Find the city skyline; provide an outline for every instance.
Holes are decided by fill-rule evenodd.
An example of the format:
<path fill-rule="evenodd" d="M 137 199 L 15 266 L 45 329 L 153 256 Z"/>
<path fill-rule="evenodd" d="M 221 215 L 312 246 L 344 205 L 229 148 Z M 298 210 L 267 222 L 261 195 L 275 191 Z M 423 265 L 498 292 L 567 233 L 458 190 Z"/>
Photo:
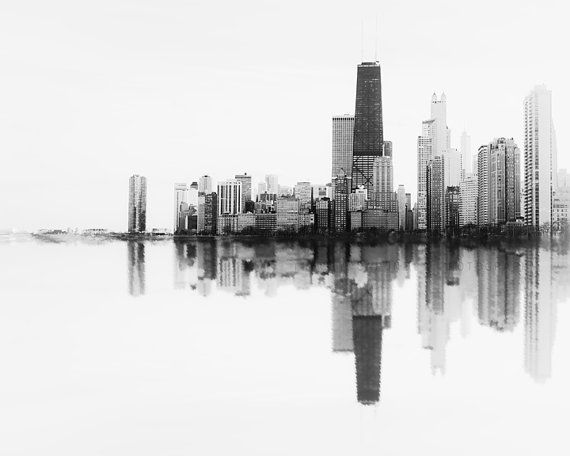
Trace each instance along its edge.
<path fill-rule="evenodd" d="M 158 204 L 171 199 L 173 182 L 191 182 L 204 173 L 210 173 L 217 182 L 245 169 L 255 178 L 274 171 L 288 186 L 300 181 L 326 183 L 331 169 L 318 166 L 330 152 L 330 117 L 354 111 L 352 89 L 355 85 L 354 64 L 374 57 L 368 37 L 361 57 L 361 19 L 372 4 L 359 13 L 333 7 L 322 38 L 312 38 L 302 26 L 299 37 L 285 45 L 285 31 L 279 26 L 266 37 L 277 52 L 269 56 L 258 46 L 243 50 L 259 36 L 261 25 L 254 24 L 250 31 L 237 29 L 239 47 L 231 43 L 233 55 L 198 50 L 186 41 L 176 17 L 189 15 L 192 10 L 164 11 L 164 19 L 173 32 L 164 37 L 174 49 L 174 59 L 164 52 L 164 41 L 133 40 L 114 26 L 121 7 L 112 6 L 109 18 L 95 17 L 102 22 L 113 21 L 109 37 L 100 36 L 102 28 L 87 20 L 81 8 L 65 11 L 55 2 L 49 10 L 41 9 L 47 18 L 63 25 L 59 34 L 50 33 L 49 63 L 41 53 L 47 49 L 41 42 L 45 25 L 32 18 L 29 26 L 27 13 L 17 5 L 7 6 L 2 33 L 20 37 L 19 27 L 28 33 L 21 45 L 30 51 L 27 65 L 11 49 L 4 60 L 13 64 L 2 73 L 5 80 L 0 110 L 4 130 L 0 144 L 10 164 L 0 172 L 1 228 L 77 227 L 123 229 L 126 197 L 116 198 L 124 188 L 124 177 L 136 172 L 149 178 L 149 227 L 171 226 L 172 222 L 171 204 Z M 394 183 L 416 195 L 416 178 L 405 165 L 414 159 L 418 123 L 427 117 L 426 104 L 432 92 L 445 92 L 449 101 L 448 124 L 453 132 L 452 143 L 459 146 L 459 136 L 465 130 L 471 137 L 472 150 L 496 137 L 513 137 L 522 151 L 523 129 L 521 120 L 522 100 L 535 85 L 545 83 L 553 94 L 553 117 L 559 125 L 567 124 L 570 92 L 566 87 L 568 70 L 559 58 L 562 15 L 538 2 L 517 9 L 512 5 L 493 5 L 497 13 L 510 16 L 510 24 L 493 24 L 483 19 L 484 7 L 467 6 L 463 11 L 448 7 L 445 24 L 437 10 L 453 3 L 438 2 L 430 7 L 418 4 L 412 12 L 394 4 L 381 10 L 378 57 L 382 64 L 384 125 L 387 137 L 394 142 Z M 203 96 L 220 82 L 220 64 L 225 56 L 234 64 L 232 90 L 224 89 L 223 96 L 234 100 L 234 108 L 220 120 L 230 132 L 213 145 L 203 141 L 215 126 L 210 123 L 218 97 L 206 103 Z M 148 11 L 138 17 L 127 7 L 121 26 L 137 37 L 157 21 Z M 278 117 L 260 127 L 261 137 L 245 139 L 252 112 L 270 112 Z M 230 44 L 222 30 L 231 18 L 223 14 L 220 25 L 206 20 L 203 26 L 213 26 L 210 33 L 217 51 Z M 559 131 L 559 168 L 568 168 L 568 139 Z M 279 81 L 270 109 L 259 97 L 251 97 L 254 85 L 264 96 Z M 549 27 L 532 36 L 518 36 L 514 31 L 548 22 Z M 477 24 L 476 33 L 464 33 L 465 13 Z M 32 217 L 19 209 L 30 200 L 39 208 Z M 187 56 L 192 54 L 200 69 L 188 76 Z M 491 76 L 474 71 L 484 65 L 502 69 Z M 75 55 L 84 50 L 75 66 L 68 64 L 66 48 Z M 418 25 L 427 19 L 436 25 L 428 34 Z M 432 46 L 429 57 L 418 48 L 417 42 Z M 283 140 L 269 149 L 267 138 L 277 136 Z M 299 173 L 298 164 L 309 158 L 307 172 Z M 68 27 L 72 20 L 83 21 L 81 30 Z M 474 89 L 468 90 L 463 81 L 478 79 Z M 273 13 L 262 7 L 258 13 L 273 20 Z M 270 169 L 265 155 L 270 152 L 276 165 Z M 237 167 L 228 162 L 237 154 L 242 159 Z M 316 101 L 304 109 L 301 100 L 312 98 Z M 72 191 L 85 184 L 81 199 Z M 316 9 L 308 8 L 306 18 L 316 17 Z M 370 17 L 364 21 L 365 30 L 373 30 Z M 243 110 L 246 95 L 253 110 Z M 36 184 L 31 187 L 22 187 L 23 178 Z M 455 40 L 444 39 L 443 28 L 446 37 L 455 30 Z M 120 46 L 104 47 L 114 38 Z M 280 125 L 292 133 L 282 136 Z M 529 63 L 525 56 L 530 51 L 534 57 Z M 321 46 L 317 54 L 309 43 Z M 124 62 L 111 72 L 114 62 Z M 253 60 L 263 54 L 262 64 Z"/>

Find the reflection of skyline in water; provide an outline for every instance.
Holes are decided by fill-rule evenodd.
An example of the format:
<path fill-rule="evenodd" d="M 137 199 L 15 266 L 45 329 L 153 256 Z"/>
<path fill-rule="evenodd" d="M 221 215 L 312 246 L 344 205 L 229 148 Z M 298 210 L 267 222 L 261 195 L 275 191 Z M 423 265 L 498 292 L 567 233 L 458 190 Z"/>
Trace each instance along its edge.
<path fill-rule="evenodd" d="M 458 325 L 461 337 L 467 337 L 471 329 L 471 317 L 475 315 L 480 325 L 497 332 L 512 332 L 520 324 L 524 324 L 524 369 L 535 381 L 544 382 L 551 376 L 551 362 L 556 322 L 556 305 L 569 289 L 570 277 L 568 265 L 567 249 L 556 245 L 492 246 L 469 249 L 444 243 L 420 244 L 366 244 L 328 241 L 282 242 L 267 240 L 242 242 L 225 239 L 207 239 L 174 244 L 174 288 L 195 290 L 205 297 L 215 290 L 243 297 L 250 296 L 253 286 L 268 296 L 276 295 L 280 287 L 291 286 L 302 291 L 316 286 L 331 289 L 332 335 L 332 352 L 354 355 L 357 400 L 365 405 L 380 401 L 382 341 L 392 324 L 393 288 L 394 280 L 400 286 L 410 284 L 413 270 L 417 279 L 417 325 L 421 346 L 429 352 L 432 373 L 446 374 L 446 352 L 452 326 Z M 128 242 L 129 294 L 137 296 L 145 293 L 145 259 L 144 242 Z"/>

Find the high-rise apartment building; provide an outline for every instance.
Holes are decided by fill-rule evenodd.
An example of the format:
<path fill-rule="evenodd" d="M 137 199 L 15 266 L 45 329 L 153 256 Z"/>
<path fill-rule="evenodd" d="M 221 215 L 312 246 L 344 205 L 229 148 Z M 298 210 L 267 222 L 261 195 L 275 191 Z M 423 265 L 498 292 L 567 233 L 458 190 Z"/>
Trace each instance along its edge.
<path fill-rule="evenodd" d="M 498 138 L 488 145 L 483 146 L 479 149 L 478 162 L 478 194 L 479 208 L 478 225 L 498 225 L 515 220 L 520 217 L 520 152 L 513 139 Z"/>
<path fill-rule="evenodd" d="M 279 189 L 278 176 L 276 175 L 270 174 L 272 175 L 266 175 L 265 177 L 266 189 L 267 193 L 274 194 L 279 194 Z"/>
<path fill-rule="evenodd" d="M 335 178 L 339 174 L 342 169 L 346 175 L 351 176 L 352 174 L 354 123 L 354 116 L 346 114 L 342 116 L 334 116 L 332 119 L 332 171 L 331 178 Z"/>
<path fill-rule="evenodd" d="M 466 174 L 473 172 L 472 167 L 472 161 L 473 161 L 471 149 L 471 137 L 466 133 L 468 132 L 463 131 L 460 141 L 460 150 L 461 172 L 461 179 L 463 180 Z"/>
<path fill-rule="evenodd" d="M 444 93 L 440 96 L 440 100 L 434 92 L 431 102 L 431 118 L 422 123 L 422 135 L 418 137 L 417 152 L 418 192 L 416 209 L 417 229 L 428 229 L 427 210 L 429 203 L 427 172 L 429 162 L 438 155 L 447 158 L 440 162 L 448 168 L 443 170 L 442 179 L 442 188 L 436 191 L 444 198 L 446 185 L 459 185 L 460 171 L 459 157 L 456 150 L 450 148 L 450 131 L 447 125 L 447 101 Z"/>
<path fill-rule="evenodd" d="M 246 173 L 238 175 L 235 175 L 235 179 L 241 182 L 242 186 L 241 205 L 241 213 L 245 212 L 245 207 L 248 202 L 252 201 L 252 180 L 251 176 Z"/>
<path fill-rule="evenodd" d="M 524 129 L 525 133 L 524 146 L 524 200 L 525 224 L 539 228 L 547 223 L 549 227 L 552 222 L 553 193 L 556 188 L 557 158 L 555 131 L 552 116 L 552 101 L 551 92 L 542 84 L 534 88 L 524 101 Z"/>
<path fill-rule="evenodd" d="M 217 187 L 218 207 L 218 215 L 227 214 L 235 215 L 241 212 L 242 184 L 240 181 L 234 179 L 230 179 L 218 183 Z"/>
<path fill-rule="evenodd" d="M 457 186 L 450 186 L 446 187 L 445 198 L 446 212 L 445 210 L 446 219 L 445 228 L 453 230 L 457 230 L 460 225 L 460 188 Z"/>
<path fill-rule="evenodd" d="M 446 207 L 445 202 L 444 175 L 444 157 L 440 155 L 434 157 L 429 163 L 427 169 L 427 229 L 432 232 L 442 232 L 445 227 L 446 216 L 445 211 Z"/>
<path fill-rule="evenodd" d="M 129 180 L 129 191 L 128 214 L 128 231 L 132 233 L 137 232 L 146 232 L 146 205 L 147 183 L 146 177 L 138 175 L 132 175 Z"/>
<path fill-rule="evenodd" d="M 404 230 L 406 222 L 406 212 L 407 196 L 404 185 L 399 185 L 397 191 L 398 208 L 399 220 L 399 226 L 400 230 Z"/>
<path fill-rule="evenodd" d="M 477 209 L 478 193 L 477 176 L 469 173 L 464 176 L 464 177 L 460 185 L 460 226 L 477 225 Z"/>
<path fill-rule="evenodd" d="M 339 175 L 333 179 L 334 197 L 334 227 L 335 231 L 340 232 L 348 231 L 348 200 L 351 188 L 351 178 L 342 172 Z"/>
<path fill-rule="evenodd" d="M 376 157 L 382 156 L 384 147 L 381 87 L 381 70 L 379 62 L 364 62 L 358 66 L 357 77 L 353 143 L 352 180 L 352 190 L 362 185 L 370 192 L 373 186 L 373 167 Z"/>

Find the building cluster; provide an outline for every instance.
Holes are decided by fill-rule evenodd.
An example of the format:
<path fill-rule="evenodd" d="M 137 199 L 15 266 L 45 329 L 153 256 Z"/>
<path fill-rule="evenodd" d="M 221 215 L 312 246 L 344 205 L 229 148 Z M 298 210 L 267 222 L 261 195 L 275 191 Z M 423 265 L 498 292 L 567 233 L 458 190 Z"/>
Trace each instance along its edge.
<path fill-rule="evenodd" d="M 463 131 L 459 150 L 451 146 L 451 133 L 447 123 L 447 100 L 445 94 L 432 96 L 430 118 L 422 123 L 422 133 L 417 140 L 417 200 L 412 206 L 412 196 L 401 184 L 394 192 L 393 171 L 393 144 L 384 138 L 380 65 L 378 61 L 358 64 L 354 115 L 333 116 L 332 121 L 332 167 L 331 182 L 321 186 L 303 180 L 292 187 L 280 185 L 277 175 L 267 175 L 254 194 L 252 176 L 244 173 L 214 185 L 210 176 L 204 175 L 197 182 L 175 184 L 173 233 L 219 235 L 237 233 L 257 234 L 312 232 L 325 234 L 372 230 L 383 231 L 425 231 L 442 234 L 456 233 L 467 227 L 530 227 L 534 229 L 559 229 L 567 224 L 570 201 L 570 187 L 566 170 L 557 170 L 556 136 L 552 119 L 551 92 L 544 86 L 537 86 L 524 100 L 524 141 L 522 153 L 513 138 L 500 137 L 480 146 L 472 157 L 470 136 Z M 129 232 L 146 232 L 146 178 L 136 175 L 130 178 L 129 207 Z"/>
<path fill-rule="evenodd" d="M 446 120 L 447 101 L 444 93 L 439 99 L 434 93 L 431 104 L 431 118 L 422 123 L 422 133 L 417 142 L 418 193 L 413 224 L 415 229 L 439 233 L 453 232 L 464 227 L 517 227 L 526 226 L 535 229 L 561 229 L 568 221 L 568 208 L 570 201 L 566 170 L 557 170 L 557 159 L 556 140 L 551 111 L 551 92 L 544 86 L 538 86 L 524 99 L 524 124 L 525 134 L 522 159 L 520 149 L 512 138 L 500 137 L 480 146 L 475 157 L 471 157 L 470 138 L 465 131 L 461 137 L 461 147 L 459 151 L 450 145 L 450 132 Z"/>

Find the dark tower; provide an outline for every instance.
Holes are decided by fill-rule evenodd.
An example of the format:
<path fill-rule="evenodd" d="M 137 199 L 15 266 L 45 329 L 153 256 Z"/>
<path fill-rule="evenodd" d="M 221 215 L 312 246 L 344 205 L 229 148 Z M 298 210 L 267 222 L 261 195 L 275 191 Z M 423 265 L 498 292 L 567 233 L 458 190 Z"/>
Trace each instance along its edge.
<path fill-rule="evenodd" d="M 356 98 L 354 127 L 353 148 L 352 189 L 356 189 L 362 184 L 368 191 L 370 195 L 373 190 L 373 164 L 375 158 L 383 155 L 383 131 L 381 89 L 381 72 L 379 62 L 364 62 L 358 66 L 357 75 Z"/>

